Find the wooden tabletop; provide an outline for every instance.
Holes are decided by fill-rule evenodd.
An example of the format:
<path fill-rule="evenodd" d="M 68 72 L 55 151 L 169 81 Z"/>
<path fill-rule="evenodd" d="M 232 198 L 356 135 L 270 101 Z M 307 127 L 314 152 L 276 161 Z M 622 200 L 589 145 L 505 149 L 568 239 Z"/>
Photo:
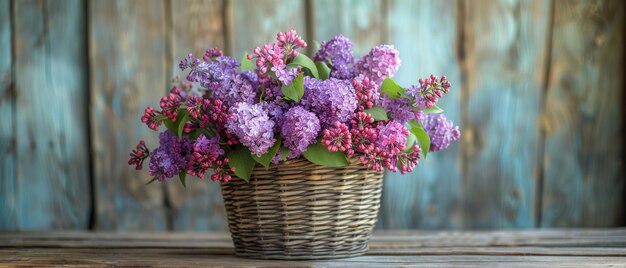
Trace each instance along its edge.
<path fill-rule="evenodd" d="M 0 233 L 0 267 L 9 266 L 199 266 L 239 266 L 270 267 L 283 266 L 314 267 L 415 266 L 520 266 L 529 267 L 562 266 L 569 267 L 573 266 L 590 267 L 599 266 L 626 267 L 626 228 L 613 229 L 589 229 L 509 231 L 389 231 L 375 233 L 370 243 L 370 251 L 364 256 L 344 259 L 317 261 L 278 261 L 245 259 L 236 257 L 228 233 L 113 233 L 65 232 L 43 233 Z"/>

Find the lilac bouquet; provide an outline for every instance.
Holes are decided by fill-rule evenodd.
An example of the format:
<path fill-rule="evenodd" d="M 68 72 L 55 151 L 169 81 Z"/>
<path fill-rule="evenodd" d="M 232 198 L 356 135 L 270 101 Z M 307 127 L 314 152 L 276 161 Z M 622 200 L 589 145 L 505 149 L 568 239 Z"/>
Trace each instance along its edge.
<path fill-rule="evenodd" d="M 336 167 L 349 165 L 352 159 L 372 170 L 382 171 L 386 169 L 402 173 L 411 172 L 423 156 L 446 148 L 460 137 L 460 131 L 442 114 L 443 110 L 436 105 L 439 98 L 449 92 L 451 85 L 445 76 L 439 77 L 432 75 L 406 88 L 398 85 L 391 79 L 400 66 L 399 52 L 391 45 L 379 45 L 362 58 L 354 58 L 351 40 L 340 35 L 322 43 L 312 59 L 297 51 L 308 45 L 293 30 L 277 34 L 277 41 L 254 49 L 253 54 L 244 56 L 241 62 L 227 56 L 215 48 L 208 49 L 202 58 L 193 58 L 192 53 L 180 61 L 180 70 L 189 70 L 185 81 L 178 82 L 160 102 L 160 110 L 148 106 L 140 120 L 156 132 L 163 124 L 167 129 L 159 134 L 159 146 L 150 153 L 143 140 L 132 152 L 128 163 L 140 170 L 145 159 L 149 158 L 149 171 L 154 180 L 165 181 L 177 175 L 184 186 L 186 174 L 202 178 L 212 168 L 211 180 L 227 182 L 235 176 L 248 181 L 256 164 L 266 167 L 291 159 L 303 157 L 316 164 Z"/>

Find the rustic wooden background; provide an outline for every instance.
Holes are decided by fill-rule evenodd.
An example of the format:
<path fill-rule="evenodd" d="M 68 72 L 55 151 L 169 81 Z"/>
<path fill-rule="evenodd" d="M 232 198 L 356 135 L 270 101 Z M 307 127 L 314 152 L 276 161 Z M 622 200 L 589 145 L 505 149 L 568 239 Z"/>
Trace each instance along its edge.
<path fill-rule="evenodd" d="M 274 37 L 275 32 L 295 28 L 308 40 L 326 40 L 340 32 L 354 40 L 356 54 L 363 55 L 375 44 L 392 43 L 401 51 L 402 66 L 396 77 L 405 85 L 431 73 L 446 74 L 455 86 L 443 105 L 449 117 L 462 126 L 462 140 L 443 153 L 430 155 L 412 175 L 387 174 L 378 228 L 472 228 L 592 227 L 625 225 L 624 128 L 624 1 L 577 0 L 476 1 L 462 0 L 421 1 L 403 0 L 297 0 L 285 1 L 211 0 L 59 1 L 0 0 L 0 230 L 88 229 L 128 231 L 139 230 L 225 230 L 226 224 L 218 185 L 204 180 L 190 180 L 186 191 L 176 183 L 143 186 L 149 178 L 126 165 L 128 153 L 138 140 L 154 134 L 140 123 L 139 118 L 146 105 L 156 105 L 177 72 L 177 60 L 190 51 L 199 54 L 207 47 L 218 46 L 237 57 Z"/>

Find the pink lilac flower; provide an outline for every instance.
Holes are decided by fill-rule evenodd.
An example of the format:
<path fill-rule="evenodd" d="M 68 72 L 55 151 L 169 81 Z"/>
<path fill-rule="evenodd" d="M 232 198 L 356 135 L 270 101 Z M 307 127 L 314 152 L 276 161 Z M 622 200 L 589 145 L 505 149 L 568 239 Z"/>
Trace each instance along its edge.
<path fill-rule="evenodd" d="M 248 59 L 257 58 L 255 63 L 261 80 L 265 80 L 269 79 L 269 71 L 273 72 L 278 80 L 285 85 L 290 85 L 293 80 L 301 70 L 298 68 L 286 68 L 292 59 L 298 56 L 297 49 L 306 47 L 306 43 L 297 34 L 295 30 L 291 30 L 284 33 L 281 32 L 277 34 L 277 39 L 278 43 L 270 43 L 266 44 L 262 47 L 258 47 L 253 50 L 254 55 L 248 55 Z"/>
<path fill-rule="evenodd" d="M 143 165 L 144 160 L 148 157 L 149 157 L 150 153 L 145 144 L 144 140 L 141 140 L 134 150 L 131 152 L 129 161 L 128 162 L 129 165 L 134 165 L 136 166 L 136 170 L 141 170 Z"/>
<path fill-rule="evenodd" d="M 153 107 L 149 106 L 145 109 L 144 113 L 141 118 L 141 122 L 146 124 L 149 128 L 155 131 L 157 131 L 159 127 L 162 123 L 162 121 L 158 119 L 158 113 Z"/>
<path fill-rule="evenodd" d="M 215 165 L 217 160 L 224 154 L 224 150 L 219 146 L 220 136 L 215 136 L 210 139 L 206 138 L 202 133 L 196 140 L 192 145 L 193 150 L 190 161 L 188 162 L 187 169 L 187 173 L 197 177 L 202 178 L 210 167 Z"/>
<path fill-rule="evenodd" d="M 327 41 L 323 42 L 314 57 L 314 60 L 319 62 L 330 63 L 331 73 L 330 71 L 330 76 L 338 79 L 348 79 L 352 78 L 352 70 L 351 70 L 354 59 L 353 58 L 352 44 L 349 39 L 342 35 L 338 35 Z"/>
<path fill-rule="evenodd" d="M 430 152 L 436 152 L 446 148 L 454 141 L 458 140 L 461 136 L 461 132 L 459 131 L 458 126 L 453 126 L 453 122 L 449 120 L 442 114 L 427 114 L 422 122 L 425 130 L 428 134 L 431 141 Z"/>
<path fill-rule="evenodd" d="M 244 71 L 239 73 L 238 73 L 230 80 L 226 83 L 212 91 L 211 96 L 224 102 L 227 106 L 231 106 L 238 102 L 245 102 L 251 104 L 258 102 L 258 91 L 259 85 L 256 73 L 249 71 Z"/>
<path fill-rule="evenodd" d="M 283 143 L 294 155 L 298 155 L 305 151 L 308 146 L 316 141 L 316 138 L 320 130 L 320 124 L 318 119 L 315 114 L 306 110 L 300 106 L 295 106 L 286 112 L 281 123 L 280 132 L 283 139 Z"/>
<path fill-rule="evenodd" d="M 216 48 L 210 48 L 206 50 L 203 56 L 203 60 L 208 61 L 210 61 L 214 59 L 215 58 L 223 56 L 223 52 L 220 49 Z"/>
<path fill-rule="evenodd" d="M 363 112 L 359 112 L 354 114 L 354 115 L 350 121 L 350 132 L 352 136 L 352 143 L 354 148 L 356 152 L 363 153 L 367 153 L 371 152 L 374 148 L 378 135 L 378 133 L 375 122 L 371 115 Z"/>
<path fill-rule="evenodd" d="M 351 155 L 355 152 L 352 148 L 352 141 L 351 134 L 348 128 L 348 126 L 338 121 L 335 121 L 332 127 L 324 129 L 321 144 L 328 147 L 328 151 L 333 152 L 339 151 L 344 152 L 348 155 Z"/>
<path fill-rule="evenodd" d="M 407 95 L 411 96 L 415 98 L 415 102 L 414 106 L 424 109 L 429 108 L 434 106 L 441 97 L 449 92 L 451 85 L 445 75 L 440 78 L 432 74 L 429 78 L 423 79 L 419 79 L 419 86 L 417 85 L 410 86 L 406 91 Z"/>
<path fill-rule="evenodd" d="M 357 107 L 359 111 L 366 109 L 371 108 L 378 102 L 380 94 L 378 88 L 374 82 L 367 77 L 360 76 L 352 80 L 352 87 L 354 88 L 357 101 L 359 102 Z"/>
<path fill-rule="evenodd" d="M 358 60 L 355 64 L 355 69 L 356 75 L 363 75 L 370 78 L 378 86 L 380 86 L 385 78 L 391 77 L 398 71 L 400 64 L 399 52 L 391 45 L 380 45 L 373 48 L 369 53 Z"/>
<path fill-rule="evenodd" d="M 178 116 L 178 108 L 179 108 L 181 104 L 182 98 L 179 94 L 174 93 L 170 93 L 166 96 L 161 98 L 160 104 L 161 110 L 162 108 L 161 114 L 173 121 L 177 121 L 176 120 Z"/>
<path fill-rule="evenodd" d="M 235 135 L 241 143 L 247 147 L 253 154 L 260 156 L 267 152 L 271 146 L 275 143 L 274 132 L 273 132 L 275 123 L 270 119 L 267 112 L 260 103 L 256 104 L 250 104 L 241 102 L 236 104 L 229 109 L 229 120 L 226 125 L 227 130 Z"/>
<path fill-rule="evenodd" d="M 395 154 L 404 149 L 406 144 L 406 139 L 409 134 L 409 132 L 404 125 L 396 121 L 390 121 L 388 124 L 380 126 L 379 137 L 377 143 L 378 146 L 389 149 L 393 153 Z"/>
<path fill-rule="evenodd" d="M 402 175 L 413 171 L 415 166 L 419 164 L 421 149 L 418 145 L 414 145 L 411 149 L 401 152 L 397 156 L 397 165 Z"/>
<path fill-rule="evenodd" d="M 227 106 L 221 101 L 217 99 L 208 99 L 197 96 L 191 96 L 186 100 L 187 112 L 190 114 L 191 118 L 197 120 L 198 126 L 204 128 L 211 127 L 218 130 L 222 130 L 229 118 Z"/>
<path fill-rule="evenodd" d="M 211 180 L 216 181 L 229 182 L 232 178 L 231 174 L 235 173 L 235 168 L 229 167 L 228 166 L 229 161 L 228 157 L 223 159 L 219 160 L 216 161 L 216 165 L 214 169 L 214 174 L 211 175 Z"/>
<path fill-rule="evenodd" d="M 333 78 L 325 80 L 320 80 L 306 76 L 304 81 L 305 91 L 301 103 L 304 107 L 313 112 L 318 116 L 323 129 L 333 125 L 336 120 L 342 123 L 347 122 L 357 107 L 357 102 L 354 90 L 348 81 L 340 80 Z"/>
<path fill-rule="evenodd" d="M 153 151 L 149 165 L 150 171 L 150 175 L 156 176 L 159 181 L 164 181 L 174 176 L 179 174 L 180 171 L 185 171 L 192 152 L 192 147 L 191 143 L 187 137 L 183 137 L 179 139 L 176 135 L 169 131 L 165 131 L 159 135 L 160 142 L 160 146 Z"/>
<path fill-rule="evenodd" d="M 388 113 L 393 120 L 398 122 L 404 124 L 409 121 L 414 119 L 420 121 L 423 116 L 423 112 L 419 110 L 415 110 L 409 99 L 405 98 L 401 98 L 393 99 L 383 96 L 381 99 L 381 105 Z"/>
<path fill-rule="evenodd" d="M 359 159 L 362 165 L 364 165 L 367 169 L 379 171 L 383 171 L 385 166 L 389 166 L 389 152 L 386 151 L 379 147 L 374 147 L 374 149 L 368 153 L 360 155 Z"/>

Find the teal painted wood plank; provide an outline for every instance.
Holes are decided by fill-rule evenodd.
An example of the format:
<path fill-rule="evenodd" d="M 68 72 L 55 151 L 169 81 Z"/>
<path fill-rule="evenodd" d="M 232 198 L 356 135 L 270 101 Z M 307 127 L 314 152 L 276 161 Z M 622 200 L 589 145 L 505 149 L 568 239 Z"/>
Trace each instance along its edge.
<path fill-rule="evenodd" d="M 465 1 L 466 11 L 464 49 L 466 53 L 465 73 L 467 78 L 463 97 L 465 101 L 463 139 L 465 172 L 462 186 L 461 199 L 464 214 L 463 225 L 469 228 L 529 228 L 535 225 L 537 213 L 535 209 L 536 187 L 540 166 L 537 160 L 540 137 L 539 122 L 546 69 L 546 38 L 549 27 L 550 2 L 541 0 L 531 1 L 485 1 L 478 3 L 471 1 Z"/>
<path fill-rule="evenodd" d="M 157 135 L 140 122 L 140 117 L 147 106 L 158 106 L 158 102 L 170 81 L 167 63 L 167 50 L 165 6 L 164 1 L 122 1 L 94 0 L 89 3 L 89 41 L 91 89 L 92 151 L 96 191 L 96 228 L 100 230 L 117 230 L 121 231 L 140 230 L 165 230 L 167 226 L 163 190 L 159 185 L 154 184 L 147 186 L 143 184 L 151 179 L 145 170 L 140 172 L 127 165 L 128 155 L 130 151 L 141 139 L 145 139 L 148 146 L 152 149 L 158 146 Z"/>
<path fill-rule="evenodd" d="M 546 107 L 543 124 L 546 129 L 544 168 L 544 186 L 542 220 L 541 227 L 552 227 L 600 227 L 622 225 L 624 218 L 624 205 L 623 126 L 624 119 L 622 115 L 624 79 L 623 73 L 624 59 L 624 1 L 562 1 L 558 0 L 555 6 L 551 74 L 546 100 Z"/>
<path fill-rule="evenodd" d="M 14 116 L 13 112 L 14 106 L 14 97 L 12 93 L 13 80 L 12 64 L 13 60 L 12 55 L 11 7 L 9 0 L 0 0 L 0 179 L 0 215 L 3 215 L 0 221 L 0 229 L 17 229 L 16 193 L 15 156 Z"/>
<path fill-rule="evenodd" d="M 236 58 L 241 58 L 244 52 L 252 53 L 253 49 L 261 46 L 269 42 L 276 42 L 276 33 L 294 29 L 312 46 L 312 42 L 305 32 L 305 21 L 304 0 L 298 0 L 285 1 L 275 0 L 267 0 L 263 1 L 247 0 L 229 0 L 231 7 L 233 16 L 231 30 L 232 28 L 231 36 L 232 40 L 233 54 Z"/>
<path fill-rule="evenodd" d="M 341 0 L 337 1 L 333 0 L 313 0 L 314 13 L 314 21 L 315 33 L 314 40 L 320 42 L 328 40 L 341 33 L 353 41 L 353 50 L 356 56 L 361 56 L 367 54 L 372 47 L 383 43 L 384 30 L 383 1 L 371 0 Z M 310 44 L 313 44 L 311 40 Z"/>
<path fill-rule="evenodd" d="M 462 88 L 460 70 L 456 57 L 457 37 L 457 1 L 407 1 L 397 0 L 391 2 L 389 18 L 390 36 L 389 43 L 394 45 L 400 52 L 402 64 L 394 79 L 403 86 L 415 85 L 420 77 L 426 77 L 431 74 L 446 75 L 453 86 L 449 94 L 442 98 L 441 103 L 447 117 L 456 124 L 461 124 L 461 92 Z M 396 229 L 418 228 L 422 229 L 445 228 L 462 228 L 462 205 L 459 200 L 461 183 L 460 148 L 458 142 L 444 151 L 430 154 L 427 159 L 421 160 L 420 165 L 410 174 L 403 175 L 389 172 L 385 176 L 381 217 L 381 221 L 385 228 Z"/>
<path fill-rule="evenodd" d="M 74 2 L 14 1 L 15 71 L 16 103 L 16 183 L 17 192 L 16 207 L 17 215 L 16 228 L 26 230 L 65 229 L 87 229 L 90 208 L 89 173 L 89 159 L 87 129 L 87 87 L 86 56 L 84 2 Z"/>
<path fill-rule="evenodd" d="M 217 47 L 224 49 L 225 43 L 223 19 L 223 1 L 219 0 L 206 1 L 196 0 L 172 1 L 171 11 L 173 24 L 171 33 L 173 53 L 170 69 L 172 73 L 171 77 L 178 75 L 182 80 L 187 76 L 178 69 L 178 61 L 189 53 L 193 53 L 196 57 L 200 57 L 208 47 Z M 210 180 L 208 175 L 201 180 L 194 177 L 188 177 L 186 190 L 176 180 L 168 183 L 167 192 L 171 201 L 172 211 L 173 230 L 182 231 L 227 230 L 226 216 L 219 184 Z"/>

